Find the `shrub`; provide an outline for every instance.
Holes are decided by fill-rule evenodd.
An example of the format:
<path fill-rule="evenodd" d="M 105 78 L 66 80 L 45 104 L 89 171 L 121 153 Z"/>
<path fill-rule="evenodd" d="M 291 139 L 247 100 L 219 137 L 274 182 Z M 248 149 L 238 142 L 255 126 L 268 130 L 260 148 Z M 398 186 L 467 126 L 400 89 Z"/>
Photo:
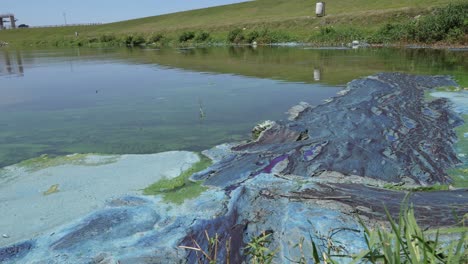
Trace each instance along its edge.
<path fill-rule="evenodd" d="M 325 36 L 331 34 L 335 34 L 336 32 L 336 30 L 332 27 L 323 27 L 321 28 L 320 29 L 320 35 Z"/>
<path fill-rule="evenodd" d="M 245 38 L 244 35 L 243 30 L 239 28 L 232 30 L 228 33 L 228 42 L 231 43 L 239 43 L 243 42 Z"/>
<path fill-rule="evenodd" d="M 158 34 L 153 34 L 149 36 L 147 42 L 150 43 L 156 43 L 160 42 L 164 39 L 164 35 L 161 33 L 156 33 Z"/>
<path fill-rule="evenodd" d="M 141 35 L 135 35 L 129 34 L 131 35 L 124 36 L 123 41 L 127 46 L 132 46 L 145 44 L 145 38 Z"/>
<path fill-rule="evenodd" d="M 433 13 L 418 20 L 402 24 L 387 24 L 378 30 L 372 37 L 372 41 L 378 43 L 394 41 L 415 41 L 429 43 L 440 41 L 461 41 L 466 33 L 468 35 L 468 3 L 461 4 L 450 4 L 445 7 L 436 9 Z"/>
<path fill-rule="evenodd" d="M 99 41 L 100 40 L 96 37 L 91 37 L 89 38 L 88 39 L 88 43 L 98 43 Z"/>
<path fill-rule="evenodd" d="M 380 28 L 372 37 L 371 35 L 372 42 L 377 43 L 385 43 L 395 41 L 404 40 L 408 39 L 410 34 L 409 35 L 408 24 L 407 26 L 396 24 L 387 24 Z"/>
<path fill-rule="evenodd" d="M 259 38 L 260 34 L 259 32 L 254 30 L 255 31 L 252 31 L 247 34 L 246 41 L 249 43 L 251 43 Z"/>
<path fill-rule="evenodd" d="M 208 40 L 210 37 L 210 33 L 202 31 L 203 32 L 200 32 L 196 35 L 195 40 L 195 41 L 199 42 L 203 42 Z"/>
<path fill-rule="evenodd" d="M 458 28 L 453 28 L 448 31 L 446 39 L 449 41 L 458 41 L 462 40 L 463 37 L 465 33 L 464 33 L 462 29 Z"/>
<path fill-rule="evenodd" d="M 179 42 L 185 42 L 191 40 L 195 38 L 195 33 L 191 31 L 186 31 L 188 32 L 183 32 L 179 37 Z"/>
<path fill-rule="evenodd" d="M 107 42 L 111 42 L 116 40 L 116 39 L 115 35 L 111 34 L 104 34 L 99 37 L 99 41 L 104 43 Z"/>
<path fill-rule="evenodd" d="M 136 35 L 138 36 L 135 36 L 133 41 L 133 45 L 141 45 L 146 43 L 146 42 L 145 38 L 141 35 Z"/>

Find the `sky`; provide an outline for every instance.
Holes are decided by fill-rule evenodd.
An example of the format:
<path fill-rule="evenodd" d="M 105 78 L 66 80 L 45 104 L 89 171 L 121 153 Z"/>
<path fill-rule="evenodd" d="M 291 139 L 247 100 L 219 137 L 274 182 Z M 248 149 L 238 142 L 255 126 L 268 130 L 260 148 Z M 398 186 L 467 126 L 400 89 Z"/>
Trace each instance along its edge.
<path fill-rule="evenodd" d="M 207 7 L 242 2 L 247 0 L 137 0 L 133 1 L 129 0 L 0 0 L 0 14 L 7 13 L 13 13 L 18 20 L 16 24 L 27 24 L 31 26 L 50 25 L 60 25 L 65 24 L 65 18 L 68 24 L 81 23 L 105 23 L 170 13 Z"/>

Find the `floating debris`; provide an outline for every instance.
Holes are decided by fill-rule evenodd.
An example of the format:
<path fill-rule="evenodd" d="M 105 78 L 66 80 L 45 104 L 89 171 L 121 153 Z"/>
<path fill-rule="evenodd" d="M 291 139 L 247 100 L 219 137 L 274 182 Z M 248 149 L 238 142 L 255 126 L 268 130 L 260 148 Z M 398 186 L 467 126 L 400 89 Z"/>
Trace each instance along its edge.
<path fill-rule="evenodd" d="M 48 190 L 43 193 L 44 195 L 48 195 L 59 192 L 59 188 L 58 190 L 59 184 L 54 184 L 56 185 L 52 185 Z"/>

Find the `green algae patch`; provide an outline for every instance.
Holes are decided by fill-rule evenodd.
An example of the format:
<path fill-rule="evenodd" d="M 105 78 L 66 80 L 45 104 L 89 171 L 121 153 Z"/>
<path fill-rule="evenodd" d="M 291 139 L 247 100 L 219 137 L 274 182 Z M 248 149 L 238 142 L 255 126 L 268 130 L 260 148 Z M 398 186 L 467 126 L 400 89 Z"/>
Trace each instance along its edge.
<path fill-rule="evenodd" d="M 212 165 L 212 161 L 207 157 L 199 153 L 200 160 L 187 170 L 183 172 L 178 176 L 174 178 L 170 179 L 162 179 L 144 189 L 143 192 L 144 195 L 162 195 L 164 200 L 164 201 L 179 204 L 183 203 L 187 199 L 192 199 L 198 197 L 202 193 L 208 189 L 208 188 L 201 185 L 201 182 L 194 182 L 189 179 L 193 174 L 201 171 L 207 168 Z"/>
<path fill-rule="evenodd" d="M 47 191 L 43 192 L 43 195 L 47 196 L 48 195 L 59 192 L 59 185 L 57 184 L 55 184 L 50 187 L 49 188 Z"/>
<path fill-rule="evenodd" d="M 114 163 L 118 160 L 119 156 L 103 156 L 95 154 L 75 154 L 63 156 L 51 157 L 45 154 L 35 158 L 23 161 L 17 164 L 18 167 L 23 168 L 29 172 L 37 171 L 48 168 L 53 167 L 64 165 L 69 165 L 92 166 L 97 166 L 109 164 Z"/>
<path fill-rule="evenodd" d="M 449 176 L 451 177 L 453 181 L 453 185 L 456 187 L 463 188 L 468 188 L 468 168 L 464 167 L 460 168 L 458 168 L 452 169 L 448 171 Z"/>
<path fill-rule="evenodd" d="M 430 102 L 436 99 L 436 97 L 434 97 L 431 93 L 434 91 L 425 91 L 424 94 L 424 99 L 426 102 Z"/>
<path fill-rule="evenodd" d="M 465 134 L 468 133 L 468 115 L 462 115 L 463 121 L 464 119 L 464 124 L 460 126 L 455 128 L 455 131 L 457 135 L 458 140 L 455 145 L 458 154 L 460 152 L 460 157 L 464 163 L 464 164 L 458 167 L 446 171 L 453 180 L 453 184 L 455 187 L 466 188 L 468 187 L 468 164 L 466 164 L 468 153 L 468 138 L 466 138 Z"/>
<path fill-rule="evenodd" d="M 399 185 L 389 184 L 385 184 L 384 187 L 386 189 L 401 191 L 420 192 L 440 191 L 444 191 L 449 190 L 449 186 L 447 185 L 443 185 L 437 184 L 429 186 L 409 186 Z"/>
<path fill-rule="evenodd" d="M 461 87 L 455 86 L 441 86 L 443 87 L 439 87 L 435 89 L 436 91 L 443 92 L 459 92 L 463 90 Z"/>
<path fill-rule="evenodd" d="M 463 121 L 464 119 L 464 124 L 455 128 L 455 131 L 457 135 L 458 140 L 455 146 L 457 150 L 457 152 L 467 155 L 468 153 L 468 138 L 465 137 L 465 134 L 468 133 L 468 115 L 464 114 L 466 115 L 462 115 Z"/>
<path fill-rule="evenodd" d="M 199 196 L 209 188 L 207 187 L 201 186 L 202 182 L 190 182 L 182 187 L 169 192 L 164 193 L 163 196 L 164 201 L 173 203 L 177 204 L 181 204 L 186 200 L 188 200 L 196 198 Z"/>

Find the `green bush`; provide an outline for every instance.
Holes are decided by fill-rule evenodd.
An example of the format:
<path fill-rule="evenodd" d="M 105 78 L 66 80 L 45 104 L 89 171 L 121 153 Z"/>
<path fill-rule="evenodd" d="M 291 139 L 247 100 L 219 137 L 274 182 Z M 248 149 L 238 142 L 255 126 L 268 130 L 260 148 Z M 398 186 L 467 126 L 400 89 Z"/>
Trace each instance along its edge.
<path fill-rule="evenodd" d="M 116 40 L 116 39 L 115 35 L 111 34 L 104 34 L 99 37 L 99 41 L 103 43 L 110 42 L 112 42 Z"/>
<path fill-rule="evenodd" d="M 404 26 L 403 25 L 393 24 L 386 24 L 386 25 L 379 29 L 372 37 L 372 42 L 377 43 L 386 43 L 400 40 L 404 39 L 406 34 L 406 30 Z"/>
<path fill-rule="evenodd" d="M 188 32 L 183 32 L 179 37 L 179 42 L 186 42 L 195 38 L 195 33 L 191 31 L 186 31 Z"/>
<path fill-rule="evenodd" d="M 332 34 L 335 34 L 336 32 L 336 31 L 333 27 L 329 26 L 331 27 L 324 27 L 320 28 L 320 35 L 324 36 Z"/>
<path fill-rule="evenodd" d="M 146 43 L 145 38 L 141 35 L 135 35 L 129 34 L 131 35 L 124 36 L 123 39 L 124 44 L 128 46 L 132 46 L 141 45 Z"/>
<path fill-rule="evenodd" d="M 147 42 L 150 43 L 154 43 L 163 42 L 161 41 L 165 38 L 163 34 L 161 33 L 156 33 L 158 34 L 153 34 L 149 36 Z"/>
<path fill-rule="evenodd" d="M 232 30 L 228 33 L 228 37 L 227 39 L 229 43 L 241 43 L 243 42 L 245 38 L 243 30 L 239 28 Z"/>
<path fill-rule="evenodd" d="M 88 39 L 88 43 L 98 43 L 100 41 L 99 38 L 95 37 L 91 37 L 89 38 Z"/>
<path fill-rule="evenodd" d="M 414 41 L 426 43 L 432 43 L 440 41 L 461 41 L 466 33 L 468 35 L 468 3 L 464 3 L 462 4 L 450 4 L 445 7 L 436 9 L 433 13 L 418 20 L 402 24 L 387 24 L 381 28 L 371 37 L 372 42 L 379 43 L 398 41 Z"/>
<path fill-rule="evenodd" d="M 453 42 L 457 42 L 462 40 L 465 34 L 462 29 L 458 28 L 454 28 L 448 31 L 446 39 L 449 41 Z"/>
<path fill-rule="evenodd" d="M 210 37 L 210 33 L 203 31 L 198 33 L 197 34 L 195 38 L 195 41 L 199 42 L 203 42 L 208 40 Z"/>
<path fill-rule="evenodd" d="M 254 30 L 254 31 L 249 32 L 247 35 L 246 39 L 247 43 L 252 43 L 252 42 L 257 40 L 260 36 L 260 33 L 258 31 Z"/>

